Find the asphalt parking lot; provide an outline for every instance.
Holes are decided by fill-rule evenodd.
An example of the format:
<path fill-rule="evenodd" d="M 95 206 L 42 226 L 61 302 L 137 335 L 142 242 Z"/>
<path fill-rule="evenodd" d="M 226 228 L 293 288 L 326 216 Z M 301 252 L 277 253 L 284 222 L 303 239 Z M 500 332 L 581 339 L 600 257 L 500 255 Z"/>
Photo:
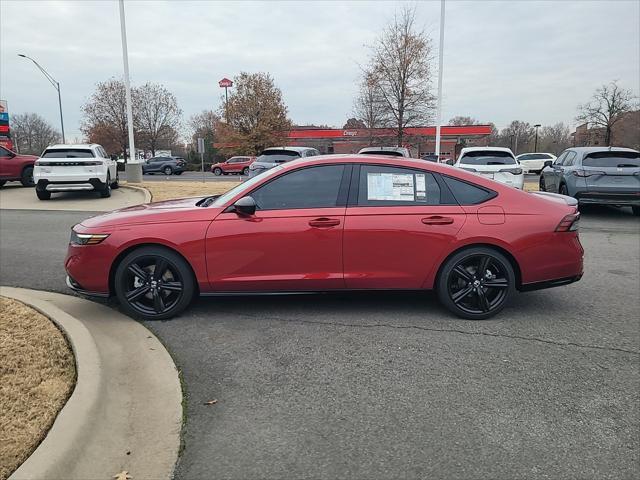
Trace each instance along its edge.
<path fill-rule="evenodd" d="M 637 405 L 640 388 L 640 220 L 627 209 L 593 208 L 583 211 L 580 236 L 585 249 L 585 276 L 580 282 L 564 287 L 517 295 L 512 305 L 492 321 L 470 322 L 451 317 L 430 294 L 340 294 L 332 295 L 212 298 L 200 299 L 184 315 L 171 321 L 144 323 L 165 343 L 183 374 L 186 396 L 185 448 L 177 468 L 176 478 L 454 478 L 475 479 L 558 478 L 631 479 L 640 476 L 640 413 Z M 68 292 L 64 284 L 63 260 L 71 226 L 91 213 L 1 210 L 0 217 L 0 284 Z M 202 404 L 216 398 L 216 405 Z"/>

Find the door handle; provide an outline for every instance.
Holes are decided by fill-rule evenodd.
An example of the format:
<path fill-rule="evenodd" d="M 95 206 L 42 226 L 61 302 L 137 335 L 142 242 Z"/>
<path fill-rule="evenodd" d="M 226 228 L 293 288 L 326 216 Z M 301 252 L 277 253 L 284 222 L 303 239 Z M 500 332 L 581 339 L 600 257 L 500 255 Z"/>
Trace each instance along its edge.
<path fill-rule="evenodd" d="M 313 227 L 327 227 L 336 226 L 340 224 L 340 220 L 338 219 L 326 218 L 322 217 L 324 218 L 319 218 L 312 220 L 309 221 L 309 225 Z"/>
<path fill-rule="evenodd" d="M 432 225 L 446 225 L 454 223 L 454 219 L 450 217 L 436 216 L 432 216 L 430 217 L 426 217 L 421 220 L 423 224 Z"/>

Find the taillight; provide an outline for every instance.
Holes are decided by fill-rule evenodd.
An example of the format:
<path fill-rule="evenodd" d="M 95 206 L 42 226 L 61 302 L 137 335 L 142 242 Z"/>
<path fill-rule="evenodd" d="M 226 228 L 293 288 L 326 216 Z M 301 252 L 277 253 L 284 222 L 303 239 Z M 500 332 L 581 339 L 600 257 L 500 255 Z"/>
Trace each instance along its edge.
<path fill-rule="evenodd" d="M 579 227 L 579 223 L 580 213 L 570 214 L 565 216 L 558 225 L 555 230 L 557 232 L 570 232 L 577 231 Z"/>
<path fill-rule="evenodd" d="M 595 175 L 606 175 L 606 172 L 600 171 L 595 171 L 579 170 L 575 170 L 571 173 L 575 176 L 580 177 L 587 177 Z"/>
<path fill-rule="evenodd" d="M 519 175 L 523 173 L 523 172 L 522 168 L 507 168 L 503 169 L 500 169 L 499 172 L 504 173 L 510 173 L 515 175 Z"/>

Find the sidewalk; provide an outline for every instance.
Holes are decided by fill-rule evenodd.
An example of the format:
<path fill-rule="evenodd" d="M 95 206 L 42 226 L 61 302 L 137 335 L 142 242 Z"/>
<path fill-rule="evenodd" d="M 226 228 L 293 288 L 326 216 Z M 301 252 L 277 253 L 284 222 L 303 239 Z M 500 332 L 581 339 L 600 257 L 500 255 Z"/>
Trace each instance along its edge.
<path fill-rule="evenodd" d="M 35 308 L 51 318 L 67 335 L 76 357 L 78 377 L 75 390 L 59 414 L 47 436 L 27 461 L 12 474 L 10 480 L 64 478 L 69 480 L 110 478 L 123 471 L 128 471 L 133 479 L 171 479 L 178 455 L 182 417 L 182 394 L 177 370 L 169 354 L 156 337 L 139 323 L 106 306 L 76 297 L 40 291 L 7 287 L 0 287 L 0 295 L 17 299 Z"/>

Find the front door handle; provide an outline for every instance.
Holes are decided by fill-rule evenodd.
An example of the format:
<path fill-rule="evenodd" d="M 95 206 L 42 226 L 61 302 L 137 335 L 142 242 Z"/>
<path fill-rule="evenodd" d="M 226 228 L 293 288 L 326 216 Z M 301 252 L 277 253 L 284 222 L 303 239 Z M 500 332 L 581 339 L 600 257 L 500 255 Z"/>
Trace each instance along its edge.
<path fill-rule="evenodd" d="M 309 221 L 309 225 L 313 227 L 329 227 L 336 226 L 340 224 L 340 220 L 338 219 L 330 218 L 326 218 L 322 217 L 324 218 L 319 218 L 312 220 Z"/>
<path fill-rule="evenodd" d="M 427 217 L 422 219 L 422 223 L 424 224 L 431 225 L 446 225 L 454 223 L 454 219 L 450 217 L 436 216 L 430 216 L 432 217 Z"/>

